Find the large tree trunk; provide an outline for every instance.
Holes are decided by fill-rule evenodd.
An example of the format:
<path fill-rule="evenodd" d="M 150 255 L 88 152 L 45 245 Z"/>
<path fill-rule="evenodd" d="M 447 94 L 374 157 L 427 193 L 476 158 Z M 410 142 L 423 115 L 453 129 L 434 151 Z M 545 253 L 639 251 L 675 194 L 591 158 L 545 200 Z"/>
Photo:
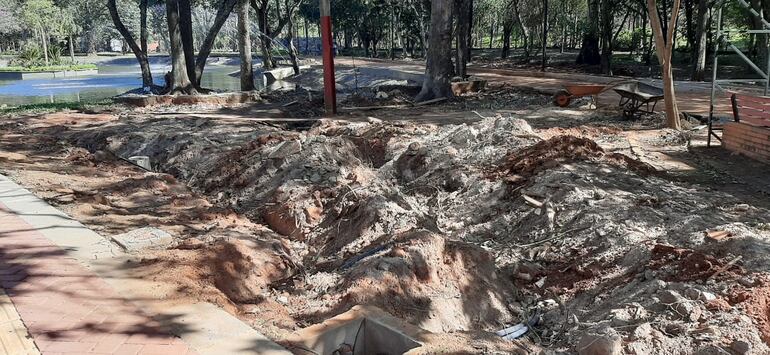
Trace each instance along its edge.
<path fill-rule="evenodd" d="M 530 57 L 529 34 L 529 29 L 525 26 L 521 17 L 521 13 L 519 9 L 519 0 L 512 0 L 512 6 L 513 14 L 520 31 L 523 38 L 524 56 L 526 61 L 528 62 Z"/>
<path fill-rule="evenodd" d="M 238 38 L 238 42 L 240 57 L 240 67 L 241 71 L 240 76 L 241 91 L 250 91 L 255 89 L 254 80 L 252 60 L 251 45 L 249 19 L 249 0 L 239 0 L 237 7 L 237 11 L 238 21 L 237 25 L 239 34 Z"/>
<path fill-rule="evenodd" d="M 117 9 L 115 0 L 107 0 L 107 6 L 114 25 L 131 49 L 140 65 L 142 76 L 144 90 L 147 92 L 151 91 L 153 87 L 153 81 L 146 50 L 142 50 L 136 42 L 130 32 L 125 26 L 119 16 Z"/>
<path fill-rule="evenodd" d="M 46 36 L 45 32 L 43 28 L 40 28 L 39 32 L 43 50 L 44 57 L 44 61 L 47 67 L 49 64 L 48 48 L 47 43 Z"/>
<path fill-rule="evenodd" d="M 186 94 L 195 94 L 197 93 L 188 75 L 186 60 L 184 53 L 184 46 L 180 26 L 179 0 L 167 0 L 166 5 L 167 20 L 169 33 L 170 45 L 170 52 L 172 67 L 170 78 L 170 82 L 166 82 L 169 95 L 181 93 Z"/>
<path fill-rule="evenodd" d="M 602 73 L 608 75 L 612 75 L 612 51 L 614 15 L 614 5 L 613 0 L 602 0 L 601 17 L 601 51 L 600 64 Z"/>
<path fill-rule="evenodd" d="M 456 75 L 465 78 L 467 74 L 467 63 L 470 61 L 468 56 L 469 50 L 468 45 L 469 41 L 468 36 L 472 20 L 470 17 L 472 4 L 470 0 L 456 0 L 455 3 L 456 7 L 455 9 L 457 16 L 456 41 L 456 47 L 457 47 L 455 60 L 456 68 Z"/>
<path fill-rule="evenodd" d="M 466 38 L 467 38 L 467 46 L 466 44 L 467 51 L 467 55 L 468 62 L 472 62 L 472 37 L 473 29 L 474 7 L 474 0 L 466 0 L 469 2 L 468 9 L 469 26 L 468 26 Z"/>
<path fill-rule="evenodd" d="M 73 35 L 71 34 L 69 34 L 68 39 L 69 37 L 68 43 L 69 41 L 69 53 L 71 62 L 74 64 L 75 60 L 74 54 L 74 50 Z"/>
<path fill-rule="evenodd" d="M 258 27 L 260 32 L 258 35 L 262 57 L 263 67 L 267 70 L 272 69 L 276 67 L 276 63 L 272 53 L 272 32 L 270 28 L 269 15 L 269 4 L 267 0 L 251 0 L 252 7 L 255 9 L 258 17 Z"/>
<path fill-rule="evenodd" d="M 501 53 L 501 59 L 505 59 L 509 56 L 510 52 L 511 42 L 511 34 L 514 20 L 510 19 L 505 19 L 503 26 L 503 43 Z"/>
<path fill-rule="evenodd" d="M 583 38 L 581 49 L 576 61 L 579 64 L 595 65 L 600 64 L 601 61 L 599 49 L 599 21 L 590 19 L 599 19 L 599 0 L 588 0 L 588 13 L 587 17 L 589 20 Z"/>
<path fill-rule="evenodd" d="M 238 0 L 222 0 L 221 4 L 219 7 L 213 23 L 201 45 L 200 49 L 195 62 L 195 83 L 196 87 L 200 87 L 201 79 L 207 59 L 210 54 L 217 36 L 223 26 L 227 20 Z"/>
<path fill-rule="evenodd" d="M 675 27 L 679 11 L 680 4 L 680 0 L 675 0 L 671 12 L 670 21 L 668 27 L 671 31 L 664 36 L 661 20 L 658 14 L 655 0 L 647 0 L 647 7 L 654 36 L 658 58 L 662 68 L 665 110 L 666 114 L 667 127 L 674 129 L 681 129 L 678 108 L 675 93 L 671 59 L 674 39 L 675 35 Z M 665 14 L 666 8 L 663 9 Z"/>
<path fill-rule="evenodd" d="M 147 14 L 148 0 L 140 0 L 139 6 L 140 10 L 140 48 L 143 53 L 148 54 L 148 41 L 147 18 Z"/>
<path fill-rule="evenodd" d="M 543 20 L 542 44 L 541 42 L 542 48 L 541 71 L 545 71 L 547 63 L 547 46 L 548 28 L 549 24 L 548 19 L 548 0 L 543 0 Z"/>
<path fill-rule="evenodd" d="M 193 39 L 192 20 L 192 14 L 190 0 L 177 0 L 179 8 L 179 26 L 187 74 L 188 78 L 194 80 L 196 77 L 196 70 Z"/>
<path fill-rule="evenodd" d="M 295 75 L 299 75 L 300 71 L 298 59 L 298 53 L 297 48 L 294 43 L 294 12 L 289 5 L 288 0 L 285 7 L 287 11 L 287 16 L 289 20 L 287 24 L 287 39 L 289 47 L 289 54 L 292 65 Z"/>
<path fill-rule="evenodd" d="M 421 92 L 416 97 L 416 101 L 424 101 L 436 98 L 451 97 L 452 95 L 451 87 L 452 65 L 451 61 L 452 39 L 452 22 L 454 5 L 452 0 L 433 0 L 431 6 L 431 24 L 430 35 L 426 66 L 426 72 Z"/>
<path fill-rule="evenodd" d="M 709 13 L 708 9 L 709 5 L 709 0 L 699 0 L 698 6 L 696 38 L 695 52 L 693 56 L 693 69 L 691 77 L 692 81 L 705 81 L 705 69 L 707 50 L 708 27 L 709 17 Z"/>

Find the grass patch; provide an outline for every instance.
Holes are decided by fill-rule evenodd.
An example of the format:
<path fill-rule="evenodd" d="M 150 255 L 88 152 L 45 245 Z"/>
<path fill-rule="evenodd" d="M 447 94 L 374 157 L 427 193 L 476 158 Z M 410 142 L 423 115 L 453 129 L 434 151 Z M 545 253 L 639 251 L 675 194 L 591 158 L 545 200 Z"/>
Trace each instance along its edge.
<path fill-rule="evenodd" d="M 71 102 L 45 103 L 27 104 L 12 107 L 0 108 L 0 114 L 18 114 L 22 113 L 27 114 L 37 114 L 55 112 L 66 110 L 89 111 L 108 106 L 113 105 L 114 101 L 110 98 L 105 99 L 91 101 Z"/>
<path fill-rule="evenodd" d="M 86 70 L 98 69 L 95 64 L 74 64 L 72 65 L 64 65 L 44 66 L 40 66 L 24 67 L 18 66 L 0 67 L 0 72 L 40 72 L 63 71 Z"/>

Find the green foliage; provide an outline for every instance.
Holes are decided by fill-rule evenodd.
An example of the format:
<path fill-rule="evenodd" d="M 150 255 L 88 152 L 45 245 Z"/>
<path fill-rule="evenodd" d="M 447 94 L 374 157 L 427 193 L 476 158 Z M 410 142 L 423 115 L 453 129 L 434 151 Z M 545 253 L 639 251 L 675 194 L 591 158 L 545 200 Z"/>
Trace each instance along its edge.
<path fill-rule="evenodd" d="M 24 68 L 44 65 L 44 58 L 43 53 L 39 46 L 30 44 L 29 44 L 23 48 L 15 58 L 11 60 L 10 65 L 12 66 Z"/>
<path fill-rule="evenodd" d="M 52 45 L 48 51 L 48 64 L 45 63 L 43 52 L 39 46 L 35 44 L 29 44 L 21 50 L 17 56 L 10 61 L 10 67 L 23 68 L 26 70 L 13 70 L 6 68 L 0 68 L 1 70 L 10 71 L 38 71 L 45 67 L 67 67 L 77 67 L 77 65 L 68 65 L 74 63 L 66 63 L 62 58 L 63 49 L 57 45 Z M 90 68 L 90 65 L 83 65 L 83 68 Z M 54 69 L 58 71 L 62 69 Z"/>
<path fill-rule="evenodd" d="M 18 66 L 0 67 L 0 72 L 30 72 L 53 71 L 85 70 L 96 69 L 98 67 L 94 64 L 73 64 L 71 65 L 66 65 L 32 66 L 24 67 Z"/>

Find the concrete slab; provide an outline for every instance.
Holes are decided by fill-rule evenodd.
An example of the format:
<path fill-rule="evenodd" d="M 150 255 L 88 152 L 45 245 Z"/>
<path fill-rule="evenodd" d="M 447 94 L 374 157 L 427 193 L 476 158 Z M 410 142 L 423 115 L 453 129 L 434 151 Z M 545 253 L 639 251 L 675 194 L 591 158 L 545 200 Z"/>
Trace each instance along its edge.
<path fill-rule="evenodd" d="M 198 303 L 196 304 L 170 307 L 163 310 L 163 315 L 175 318 L 178 325 L 186 335 L 184 339 L 187 343 L 194 347 L 199 354 L 204 355 L 233 354 L 288 355 L 292 353 L 257 332 L 252 328 L 240 321 L 231 317 L 221 317 L 222 310 L 210 303 Z"/>
<path fill-rule="evenodd" d="M 139 251 L 145 249 L 161 249 L 170 246 L 174 241 L 173 237 L 167 232 L 157 228 L 151 227 L 145 227 L 130 231 L 125 233 L 112 236 L 111 239 L 125 250 L 129 252 Z"/>

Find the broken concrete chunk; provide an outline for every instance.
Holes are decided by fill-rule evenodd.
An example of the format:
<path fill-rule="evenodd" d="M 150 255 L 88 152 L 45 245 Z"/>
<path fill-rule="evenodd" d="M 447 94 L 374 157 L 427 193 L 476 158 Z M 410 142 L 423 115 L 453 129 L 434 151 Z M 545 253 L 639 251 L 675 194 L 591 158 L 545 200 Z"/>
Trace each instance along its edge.
<path fill-rule="evenodd" d="M 112 236 L 111 239 L 124 249 L 129 252 L 137 251 L 145 249 L 156 249 L 168 247 L 174 241 L 172 236 L 168 233 L 160 229 L 152 227 L 146 227 L 127 232 L 122 234 Z"/>
<path fill-rule="evenodd" d="M 587 333 L 582 336 L 577 346 L 577 351 L 579 355 L 618 355 L 622 353 L 622 343 L 620 335 L 613 328 L 607 328 L 601 334 L 597 333 Z"/>
<path fill-rule="evenodd" d="M 268 159 L 282 159 L 287 157 L 291 155 L 299 153 L 301 151 L 302 147 L 301 143 L 297 140 L 289 140 L 281 143 L 268 155 Z"/>

